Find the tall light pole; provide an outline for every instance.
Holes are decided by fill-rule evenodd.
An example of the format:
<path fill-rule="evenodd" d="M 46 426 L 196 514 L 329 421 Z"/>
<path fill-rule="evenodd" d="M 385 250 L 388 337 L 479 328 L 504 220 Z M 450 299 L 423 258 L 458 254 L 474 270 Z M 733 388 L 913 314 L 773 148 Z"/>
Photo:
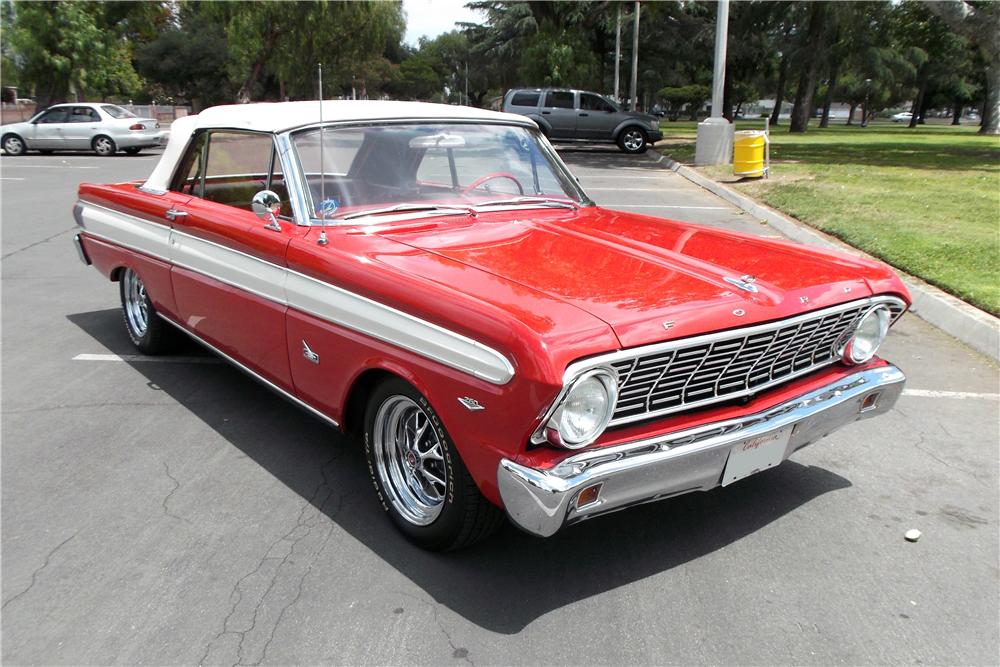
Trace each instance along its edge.
<path fill-rule="evenodd" d="M 729 162 L 732 156 L 733 126 L 723 115 L 723 108 L 727 43 L 728 35 L 728 18 L 729 0 L 719 0 L 717 4 L 717 16 L 711 116 L 698 125 L 695 162 L 700 165 L 724 164 Z"/>
<path fill-rule="evenodd" d="M 867 78 L 864 80 L 865 86 L 865 98 L 863 108 L 863 116 L 861 124 L 861 127 L 867 127 L 868 123 L 869 97 L 872 80 L 873 79 Z"/>
<path fill-rule="evenodd" d="M 620 68 L 621 46 L 621 33 L 622 15 L 621 4 L 618 2 L 617 7 L 616 32 L 615 53 L 614 88 L 614 97 L 616 104 L 620 102 Z"/>
<path fill-rule="evenodd" d="M 640 4 L 639 0 L 635 0 L 634 7 L 633 37 L 632 44 L 632 64 L 631 77 L 630 100 L 630 107 L 633 112 L 637 107 L 637 81 L 638 59 L 639 26 L 640 16 Z"/>

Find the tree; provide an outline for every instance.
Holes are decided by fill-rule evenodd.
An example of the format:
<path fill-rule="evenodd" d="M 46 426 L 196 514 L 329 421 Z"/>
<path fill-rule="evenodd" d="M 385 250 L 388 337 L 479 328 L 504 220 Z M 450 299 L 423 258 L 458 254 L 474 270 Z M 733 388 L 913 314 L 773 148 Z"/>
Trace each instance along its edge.
<path fill-rule="evenodd" d="M 979 48 L 985 63 L 986 81 L 986 101 L 984 106 L 983 125 L 979 134 L 1000 134 L 1000 7 L 995 3 L 975 4 L 962 0 L 928 2 L 927 7 L 958 33 L 964 36 Z"/>
<path fill-rule="evenodd" d="M 800 76 L 792 109 L 789 131 L 794 133 L 805 132 L 813 109 L 813 99 L 820 71 L 822 55 L 826 47 L 828 5 L 824 2 L 815 2 L 810 5 L 807 30 L 803 33 L 803 40 L 799 46 L 803 59 Z"/>

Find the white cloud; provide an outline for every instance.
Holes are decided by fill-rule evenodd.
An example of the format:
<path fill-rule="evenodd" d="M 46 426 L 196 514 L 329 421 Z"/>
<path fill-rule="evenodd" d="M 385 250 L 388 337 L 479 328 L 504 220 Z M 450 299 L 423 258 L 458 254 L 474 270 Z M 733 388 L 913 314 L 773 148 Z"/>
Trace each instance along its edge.
<path fill-rule="evenodd" d="M 407 26 L 404 40 L 411 45 L 416 45 L 420 37 L 432 38 L 456 28 L 455 22 L 479 22 L 483 20 L 480 14 L 463 6 L 470 0 L 403 0 L 403 6 L 406 14 Z"/>

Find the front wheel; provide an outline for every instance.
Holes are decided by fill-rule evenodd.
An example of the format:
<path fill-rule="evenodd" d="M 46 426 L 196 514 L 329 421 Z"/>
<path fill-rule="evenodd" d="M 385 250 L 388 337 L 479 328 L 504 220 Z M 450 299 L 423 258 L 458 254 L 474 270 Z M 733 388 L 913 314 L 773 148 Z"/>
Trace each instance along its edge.
<path fill-rule="evenodd" d="M 131 269 L 124 269 L 119 281 L 124 323 L 131 342 L 142 352 L 151 355 L 163 354 L 172 350 L 178 334 L 170 325 L 160 318 L 148 295 L 144 284 L 138 274 Z"/>
<path fill-rule="evenodd" d="M 94 138 L 92 142 L 92 148 L 96 154 L 103 157 L 112 156 L 117 150 L 115 142 L 109 137 L 101 135 Z"/>
<path fill-rule="evenodd" d="M 18 135 L 10 134 L 3 137 L 2 146 L 8 156 L 18 156 L 23 155 L 26 149 L 24 142 Z"/>
<path fill-rule="evenodd" d="M 398 529 L 412 541 L 428 550 L 443 551 L 466 547 L 490 535 L 503 521 L 503 513 L 481 495 L 438 416 L 425 397 L 403 380 L 394 378 L 381 384 L 370 397 L 365 415 L 364 446 L 370 475 L 380 503 Z"/>
<path fill-rule="evenodd" d="M 646 132 L 642 129 L 638 127 L 628 127 L 620 134 L 617 142 L 621 150 L 626 153 L 633 154 L 637 154 L 644 153 L 648 147 L 648 138 Z"/>

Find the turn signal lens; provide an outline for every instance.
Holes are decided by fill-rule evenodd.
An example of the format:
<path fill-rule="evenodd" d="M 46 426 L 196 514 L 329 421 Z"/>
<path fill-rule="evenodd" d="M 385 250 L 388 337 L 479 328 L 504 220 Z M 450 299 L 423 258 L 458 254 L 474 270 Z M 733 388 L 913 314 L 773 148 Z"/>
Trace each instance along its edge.
<path fill-rule="evenodd" d="M 137 123 L 130 126 L 129 129 L 133 131 L 137 131 L 146 129 L 144 124 L 138 123 Z"/>
<path fill-rule="evenodd" d="M 577 498 L 576 505 L 578 509 L 583 508 L 597 502 L 604 483 L 598 483 L 588 487 L 581 491 Z"/>

